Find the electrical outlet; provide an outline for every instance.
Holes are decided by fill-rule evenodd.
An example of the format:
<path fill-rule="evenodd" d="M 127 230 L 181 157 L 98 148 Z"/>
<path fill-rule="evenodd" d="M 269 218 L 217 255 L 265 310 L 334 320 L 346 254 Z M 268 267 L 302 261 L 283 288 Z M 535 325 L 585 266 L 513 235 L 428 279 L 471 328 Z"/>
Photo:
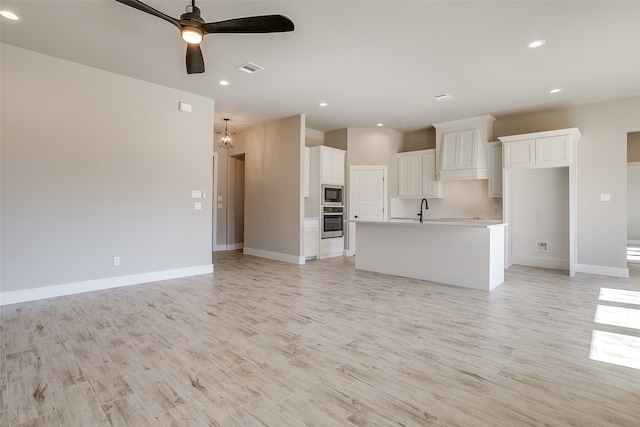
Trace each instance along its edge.
<path fill-rule="evenodd" d="M 536 249 L 536 251 L 545 252 L 547 252 L 547 242 L 537 242 Z"/>
<path fill-rule="evenodd" d="M 114 257 L 113 260 L 114 266 L 119 266 L 121 262 L 121 261 L 120 257 Z"/>

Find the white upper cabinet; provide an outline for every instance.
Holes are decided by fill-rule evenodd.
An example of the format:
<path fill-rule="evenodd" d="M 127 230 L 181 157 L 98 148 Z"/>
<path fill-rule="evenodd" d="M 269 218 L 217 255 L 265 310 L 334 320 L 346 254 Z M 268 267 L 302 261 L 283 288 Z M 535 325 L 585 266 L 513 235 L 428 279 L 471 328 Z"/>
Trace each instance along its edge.
<path fill-rule="evenodd" d="M 421 198 L 426 197 L 437 198 L 441 197 L 441 184 L 435 180 L 435 170 L 436 160 L 435 149 L 410 152 L 397 154 L 398 164 L 398 196 L 401 198 Z"/>
<path fill-rule="evenodd" d="M 485 146 L 492 134 L 492 124 L 495 119 L 488 115 L 454 121 L 435 124 L 436 132 L 436 176 L 437 180 L 488 179 L 488 166 L 487 155 Z"/>
<path fill-rule="evenodd" d="M 580 131 L 576 128 L 556 130 L 518 135 L 499 137 L 503 144 L 503 153 L 504 167 L 509 170 L 568 166 L 575 163 L 576 140 L 580 137 Z"/>
<path fill-rule="evenodd" d="M 399 189 L 399 197 L 421 197 L 423 184 L 422 175 L 423 163 L 422 156 L 413 154 L 404 153 L 399 155 L 398 156 L 398 169 L 399 177 L 398 181 Z"/>
<path fill-rule="evenodd" d="M 503 191 L 503 172 L 502 163 L 503 165 L 502 143 L 498 141 L 487 143 L 488 169 L 488 193 L 489 197 L 502 197 Z"/>
<path fill-rule="evenodd" d="M 425 150 L 425 154 L 422 155 L 422 159 L 423 167 L 422 172 L 423 186 L 423 195 L 432 198 L 442 198 L 441 189 L 441 183 L 436 180 L 436 153 L 434 148 L 430 150 Z"/>
<path fill-rule="evenodd" d="M 304 151 L 304 160 L 305 158 L 304 167 L 304 197 L 310 197 L 310 148 L 305 146 Z"/>
<path fill-rule="evenodd" d="M 345 151 L 329 147 L 323 146 L 319 147 L 321 155 L 321 184 L 329 184 L 344 185 L 345 181 L 345 174 L 344 170 L 345 166 Z"/>

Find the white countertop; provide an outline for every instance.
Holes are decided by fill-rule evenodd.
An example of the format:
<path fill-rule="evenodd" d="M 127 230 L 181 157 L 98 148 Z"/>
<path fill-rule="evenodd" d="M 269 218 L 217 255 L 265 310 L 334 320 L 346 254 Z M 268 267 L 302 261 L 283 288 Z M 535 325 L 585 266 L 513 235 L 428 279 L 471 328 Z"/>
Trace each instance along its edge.
<path fill-rule="evenodd" d="M 500 220 L 474 219 L 455 219 L 451 218 L 441 219 L 425 219 L 421 224 L 418 219 L 400 218 L 393 218 L 386 221 L 374 221 L 352 220 L 351 222 L 359 223 L 380 224 L 398 226 L 445 226 L 466 227 L 487 228 L 507 225 Z"/>

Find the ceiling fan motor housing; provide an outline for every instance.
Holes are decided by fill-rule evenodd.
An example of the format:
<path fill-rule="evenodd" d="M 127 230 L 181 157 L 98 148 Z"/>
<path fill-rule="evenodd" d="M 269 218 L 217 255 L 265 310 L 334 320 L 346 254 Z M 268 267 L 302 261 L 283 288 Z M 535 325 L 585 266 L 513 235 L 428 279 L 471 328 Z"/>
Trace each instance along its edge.
<path fill-rule="evenodd" d="M 180 20 L 183 21 L 194 21 L 200 23 L 204 23 L 204 21 L 201 16 L 199 8 L 195 6 L 189 5 L 186 8 L 186 9 L 185 13 L 180 16 Z"/>

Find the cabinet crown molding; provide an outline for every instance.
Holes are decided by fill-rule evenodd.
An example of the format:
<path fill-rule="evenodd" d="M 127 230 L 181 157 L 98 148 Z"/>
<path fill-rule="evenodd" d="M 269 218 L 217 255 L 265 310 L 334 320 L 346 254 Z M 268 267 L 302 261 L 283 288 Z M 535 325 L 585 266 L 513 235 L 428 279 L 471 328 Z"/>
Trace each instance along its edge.
<path fill-rule="evenodd" d="M 582 136 L 578 128 L 574 127 L 575 128 L 570 128 L 553 130 L 537 132 L 522 134 L 513 135 L 498 137 L 498 139 L 504 143 L 506 142 L 517 141 L 525 139 L 533 139 L 540 138 L 563 135 L 568 135 L 572 137 L 576 141 Z"/>

